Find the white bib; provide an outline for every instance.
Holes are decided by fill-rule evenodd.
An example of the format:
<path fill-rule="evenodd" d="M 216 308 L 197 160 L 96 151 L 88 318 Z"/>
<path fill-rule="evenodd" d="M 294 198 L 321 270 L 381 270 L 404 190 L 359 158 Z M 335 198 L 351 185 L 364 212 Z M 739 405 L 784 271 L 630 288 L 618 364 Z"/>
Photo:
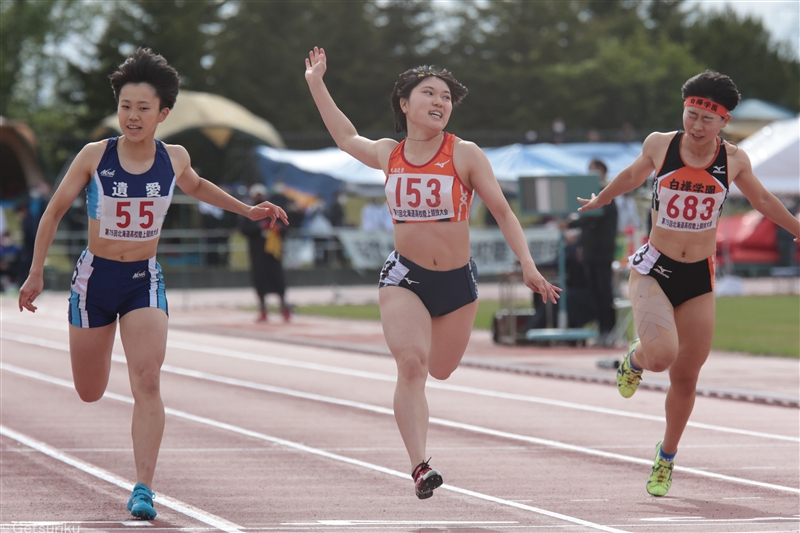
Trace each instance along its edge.
<path fill-rule="evenodd" d="M 421 221 L 443 219 L 447 219 L 455 216 L 454 202 L 452 194 L 454 181 L 454 176 L 431 174 L 389 174 L 385 187 L 388 205 L 394 219 L 400 221 Z"/>
<path fill-rule="evenodd" d="M 146 241 L 159 237 L 163 221 L 171 201 L 171 196 L 144 197 L 107 197 L 103 199 L 101 210 L 99 236 L 106 239 L 136 241 Z"/>
<path fill-rule="evenodd" d="M 721 206 L 725 199 L 725 190 L 714 194 L 710 194 L 675 190 L 666 188 L 662 188 L 659 194 L 659 207 L 656 225 L 670 230 L 698 232 L 716 228 Z"/>

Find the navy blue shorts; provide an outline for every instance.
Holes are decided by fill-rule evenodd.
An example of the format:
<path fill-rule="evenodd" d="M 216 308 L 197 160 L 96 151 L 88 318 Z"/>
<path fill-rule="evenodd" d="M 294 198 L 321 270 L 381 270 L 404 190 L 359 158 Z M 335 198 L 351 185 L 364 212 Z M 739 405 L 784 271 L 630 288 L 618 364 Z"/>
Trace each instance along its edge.
<path fill-rule="evenodd" d="M 113 323 L 116 319 L 135 309 L 151 307 L 156 307 L 168 313 L 167 301 L 161 268 L 154 257 L 147 260 L 128 262 L 122 262 L 96 257 L 86 248 L 79 259 L 72 278 L 68 317 L 71 325 L 84 328 L 101 327 Z"/>
<path fill-rule="evenodd" d="M 473 302 L 478 299 L 477 278 L 477 268 L 474 260 L 470 259 L 469 263 L 463 267 L 447 271 L 435 271 L 426 269 L 412 262 L 395 251 L 389 255 L 380 273 L 379 288 L 390 286 L 396 286 L 406 288 L 418 296 L 433 318 L 445 315 Z"/>

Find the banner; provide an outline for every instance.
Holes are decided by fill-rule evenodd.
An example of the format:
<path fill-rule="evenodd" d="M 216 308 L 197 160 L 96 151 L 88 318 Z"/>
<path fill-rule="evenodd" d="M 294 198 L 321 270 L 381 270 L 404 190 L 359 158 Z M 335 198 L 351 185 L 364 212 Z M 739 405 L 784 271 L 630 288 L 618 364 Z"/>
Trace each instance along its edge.
<path fill-rule="evenodd" d="M 354 269 L 358 270 L 379 269 L 394 249 L 393 233 L 389 231 L 363 231 L 355 229 L 338 229 L 333 233 L 339 240 Z M 517 260 L 499 229 L 470 229 L 471 254 L 477 265 L 480 274 L 496 274 L 512 270 Z M 557 262 L 560 233 L 557 228 L 531 228 L 523 230 L 534 261 L 540 266 Z"/>

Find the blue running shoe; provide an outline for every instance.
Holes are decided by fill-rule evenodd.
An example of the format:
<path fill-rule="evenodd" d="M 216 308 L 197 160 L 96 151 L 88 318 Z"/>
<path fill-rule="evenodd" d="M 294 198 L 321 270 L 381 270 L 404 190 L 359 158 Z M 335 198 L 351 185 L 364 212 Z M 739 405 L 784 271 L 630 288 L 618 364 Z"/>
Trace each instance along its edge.
<path fill-rule="evenodd" d="M 143 483 L 137 483 L 134 488 L 131 496 L 127 503 L 127 508 L 134 517 L 146 520 L 151 520 L 155 518 L 157 514 L 152 502 L 156 495 Z"/>

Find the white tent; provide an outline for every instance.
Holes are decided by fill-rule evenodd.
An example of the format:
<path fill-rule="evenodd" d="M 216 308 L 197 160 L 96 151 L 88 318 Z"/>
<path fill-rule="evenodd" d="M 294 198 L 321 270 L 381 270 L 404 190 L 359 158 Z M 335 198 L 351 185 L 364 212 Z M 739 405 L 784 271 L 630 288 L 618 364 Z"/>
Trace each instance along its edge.
<path fill-rule="evenodd" d="M 775 194 L 800 194 L 800 116 L 790 119 L 782 120 L 771 123 L 738 144 L 749 156 L 754 172 L 766 189 Z M 731 188 L 731 194 L 741 194 L 737 187 Z"/>

